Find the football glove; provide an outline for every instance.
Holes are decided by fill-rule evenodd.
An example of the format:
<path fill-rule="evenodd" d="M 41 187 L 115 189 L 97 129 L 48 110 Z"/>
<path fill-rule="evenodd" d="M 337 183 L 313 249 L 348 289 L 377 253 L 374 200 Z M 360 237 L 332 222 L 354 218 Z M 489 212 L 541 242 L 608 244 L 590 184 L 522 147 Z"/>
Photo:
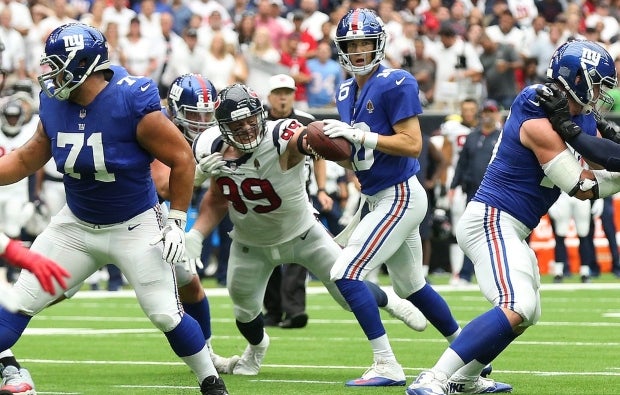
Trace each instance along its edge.
<path fill-rule="evenodd" d="M 152 244 L 156 244 L 161 241 L 163 241 L 162 256 L 165 261 L 172 264 L 181 261 L 185 253 L 185 234 L 184 230 L 186 221 L 186 213 L 179 210 L 171 209 L 165 226 L 161 231 L 161 235 L 157 238 L 156 238 Z"/>
<path fill-rule="evenodd" d="M 597 128 L 601 134 L 601 136 L 605 138 L 613 141 L 616 143 L 620 143 L 620 126 L 614 122 L 597 117 Z"/>
<path fill-rule="evenodd" d="M 221 153 L 215 152 L 200 159 L 196 167 L 194 182 L 194 186 L 199 186 L 209 178 L 223 174 L 232 174 L 233 170 L 226 166 L 226 161 L 223 160 Z"/>
<path fill-rule="evenodd" d="M 553 83 L 547 83 L 536 88 L 537 96 L 541 106 L 547 115 L 550 122 L 554 130 L 566 141 L 570 141 L 581 132 L 581 128 L 572 121 L 569 109 L 568 100 L 564 92 Z"/>
<path fill-rule="evenodd" d="M 62 267 L 51 260 L 41 255 L 22 246 L 21 242 L 10 239 L 3 233 L 0 237 L 0 251 L 4 250 L 0 255 L 13 265 L 29 271 L 35 275 L 44 290 L 50 294 L 55 295 L 54 279 L 60 285 L 63 290 L 67 288 L 65 278 L 69 278 L 70 274 Z"/>
<path fill-rule="evenodd" d="M 342 137 L 354 144 L 358 144 L 366 147 L 372 149 L 376 148 L 378 140 L 378 133 L 366 132 L 358 128 L 353 127 L 341 121 L 334 119 L 324 119 L 324 134 L 331 138 Z"/>
<path fill-rule="evenodd" d="M 591 201 L 591 213 L 593 217 L 599 217 L 602 215 L 604 207 L 604 199 L 597 199 Z"/>
<path fill-rule="evenodd" d="M 190 231 L 186 232 L 185 236 L 186 244 L 186 249 L 185 256 L 187 260 L 189 265 L 203 269 L 204 266 L 201 260 L 201 256 L 202 252 L 204 236 L 196 229 L 191 229 Z"/>

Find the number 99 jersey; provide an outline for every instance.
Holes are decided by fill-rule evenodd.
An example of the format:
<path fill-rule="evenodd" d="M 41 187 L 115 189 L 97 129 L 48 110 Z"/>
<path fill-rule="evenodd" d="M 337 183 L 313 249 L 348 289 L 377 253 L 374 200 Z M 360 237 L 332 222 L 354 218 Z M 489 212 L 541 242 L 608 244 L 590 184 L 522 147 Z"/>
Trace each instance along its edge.
<path fill-rule="evenodd" d="M 253 152 L 241 155 L 225 144 L 218 127 L 209 128 L 200 134 L 194 143 L 193 149 L 196 160 L 215 152 L 221 152 L 229 167 L 235 171 L 231 174 L 223 173 L 214 177 L 216 183 L 229 203 L 229 216 L 234 226 L 230 236 L 237 242 L 252 246 L 266 246 L 280 244 L 291 240 L 307 231 L 316 222 L 306 192 L 305 160 L 301 160 L 289 169 L 283 170 L 280 163 L 281 156 L 286 150 L 292 136 L 303 127 L 298 121 L 289 119 L 274 121 L 267 121 L 265 136 Z"/>

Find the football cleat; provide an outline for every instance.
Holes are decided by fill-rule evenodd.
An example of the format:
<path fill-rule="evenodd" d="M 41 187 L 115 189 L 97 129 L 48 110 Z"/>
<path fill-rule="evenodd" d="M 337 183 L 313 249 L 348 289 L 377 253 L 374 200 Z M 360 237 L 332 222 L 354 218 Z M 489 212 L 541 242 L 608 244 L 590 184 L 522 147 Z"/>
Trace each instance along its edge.
<path fill-rule="evenodd" d="M 381 359 L 374 361 L 373 365 L 359 378 L 346 382 L 346 386 L 402 386 L 406 384 L 406 377 L 402 367 L 396 360 Z"/>
<path fill-rule="evenodd" d="M 4 393 L 16 395 L 36 395 L 33 381 L 30 374 L 27 369 L 23 368 L 18 370 L 16 366 L 9 365 L 4 368 L 1 373 L 2 381 L 0 388 L 0 393 Z"/>
<path fill-rule="evenodd" d="M 229 394 L 227 390 L 223 380 L 221 377 L 217 377 L 213 375 L 214 376 L 209 376 L 204 379 L 200 386 L 201 394 L 204 395 L 227 395 Z"/>
<path fill-rule="evenodd" d="M 406 390 L 406 395 L 446 395 L 448 392 L 448 383 L 447 376 L 442 373 L 435 372 L 428 370 L 429 371 L 424 371 L 419 374 L 416 379 Z"/>
<path fill-rule="evenodd" d="M 387 296 L 388 300 L 387 304 L 383 308 L 393 317 L 402 321 L 412 329 L 420 332 L 425 330 L 427 325 L 427 320 L 423 313 L 409 301 L 405 299 L 401 299 L 392 289 L 386 289 L 385 292 Z"/>
<path fill-rule="evenodd" d="M 470 379 L 452 376 L 448 382 L 448 394 L 476 394 L 499 393 L 507 393 L 512 392 L 513 387 L 511 385 L 494 381 L 495 380 L 479 377 L 473 381 Z"/>
<path fill-rule="evenodd" d="M 233 375 L 241 375 L 252 376 L 258 374 L 269 344 L 269 337 L 265 332 L 264 337 L 265 345 L 263 346 L 249 344 L 233 369 Z"/>
<path fill-rule="evenodd" d="M 239 355 L 234 355 L 229 358 L 223 357 L 219 355 L 214 353 L 213 354 L 212 350 L 210 356 L 215 368 L 218 373 L 223 374 L 233 374 L 233 371 L 240 359 Z"/>

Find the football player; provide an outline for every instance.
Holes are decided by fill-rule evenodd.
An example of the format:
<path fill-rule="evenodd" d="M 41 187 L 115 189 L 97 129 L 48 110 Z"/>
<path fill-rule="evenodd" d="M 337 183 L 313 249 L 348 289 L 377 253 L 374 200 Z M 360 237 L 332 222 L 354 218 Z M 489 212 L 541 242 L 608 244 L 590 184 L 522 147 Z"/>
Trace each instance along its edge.
<path fill-rule="evenodd" d="M 459 245 L 472 260 L 481 291 L 493 307 L 471 321 L 430 370 L 423 371 L 407 389 L 407 395 L 421 395 L 459 393 L 488 393 L 511 392 L 512 386 L 486 379 L 473 380 L 484 366 L 492 361 L 529 327 L 537 323 L 541 315 L 540 278 L 536 256 L 526 239 L 562 192 L 582 200 L 608 196 L 618 190 L 618 175 L 604 170 L 588 170 L 583 167 L 555 130 L 572 142 L 570 135 L 583 134 L 597 135 L 597 127 L 594 112 L 596 105 L 608 97 L 605 90 L 617 86 L 616 71 L 613 59 L 605 49 L 594 42 L 575 40 L 562 44 L 553 55 L 546 75 L 554 81 L 551 86 L 533 85 L 524 88 L 513 102 L 500 139 L 480 186 L 457 225 L 456 234 Z"/>
<path fill-rule="evenodd" d="M 419 226 L 424 219 L 428 204 L 426 193 L 416 176 L 420 168 L 418 160 L 422 146 L 422 139 L 418 116 L 423 112 L 418 97 L 418 85 L 414 77 L 407 71 L 387 68 L 380 64 L 384 58 L 387 35 L 383 22 L 371 9 L 358 8 L 349 11 L 340 21 L 336 29 L 335 43 L 342 68 L 354 76 L 339 85 L 336 102 L 340 120 L 325 120 L 325 134 L 331 137 L 342 137 L 352 142 L 353 150 L 350 161 L 342 164 L 353 169 L 361 185 L 362 200 L 368 202 L 370 212 L 347 225 L 351 231 L 345 247 L 332 268 L 331 277 L 347 301 L 371 343 L 375 362 L 360 379 L 352 381 L 352 385 L 370 385 L 380 379 L 395 385 L 406 381 L 405 375 L 393 352 L 377 309 L 370 301 L 372 297 L 362 282 L 370 271 L 385 263 L 387 267 L 396 293 L 421 310 L 429 321 L 449 342 L 457 337 L 460 329 L 444 299 L 426 282 L 423 269 L 422 248 Z"/>
<path fill-rule="evenodd" d="M 154 325 L 164 333 L 172 349 L 196 374 L 202 395 L 222 395 L 229 394 L 211 359 L 209 350 L 199 325 L 189 314 L 185 314 L 178 302 L 174 273 L 171 265 L 182 259 L 184 252 L 184 230 L 187 208 L 191 199 L 194 164 L 190 148 L 174 125 L 162 112 L 156 83 L 149 78 L 130 76 L 120 67 L 110 65 L 106 39 L 98 29 L 79 23 L 68 23 L 54 29 L 47 39 L 41 63 L 46 72 L 38 77 L 42 92 L 40 96 L 40 121 L 34 136 L 24 145 L 0 158 L 0 184 L 13 183 L 34 173 L 52 157 L 63 174 L 67 203 L 33 243 L 31 249 L 59 262 L 72 276 L 66 283 L 70 288 L 78 285 L 101 266 L 112 263 L 119 267 L 133 288 L 144 312 Z M 29 271 L 21 274 L 14 287 L 21 310 L 16 314 L 0 307 L 0 349 L 6 350 L 17 341 L 33 316 L 54 301 L 55 297 L 46 293 Z M 154 157 L 170 167 L 169 185 L 171 208 L 164 223 L 149 165 Z"/>
<path fill-rule="evenodd" d="M 305 159 L 309 153 L 304 137 L 306 127 L 292 118 L 267 122 L 259 96 L 251 89 L 241 84 L 234 84 L 220 92 L 216 116 L 218 127 L 211 128 L 199 135 L 193 146 L 197 162 L 197 182 L 201 183 L 210 176 L 211 183 L 201 203 L 199 217 L 186 237 L 188 258 L 198 256 L 203 238 L 212 231 L 227 212 L 233 224 L 231 247 L 227 278 L 227 287 L 234 304 L 234 313 L 238 329 L 249 343 L 239 361 L 232 372 L 241 375 L 257 375 L 269 344 L 269 337 L 264 330 L 262 302 L 268 279 L 274 267 L 284 263 L 294 262 L 304 266 L 322 281 L 336 301 L 349 311 L 348 304 L 330 279 L 330 270 L 342 250 L 315 216 L 306 192 Z M 423 330 L 427 321 L 412 304 L 399 298 L 391 299 L 380 290 L 372 304 L 385 306 L 387 311 L 410 323 L 414 329 Z M 372 385 L 379 386 L 400 384 L 379 376 Z"/>

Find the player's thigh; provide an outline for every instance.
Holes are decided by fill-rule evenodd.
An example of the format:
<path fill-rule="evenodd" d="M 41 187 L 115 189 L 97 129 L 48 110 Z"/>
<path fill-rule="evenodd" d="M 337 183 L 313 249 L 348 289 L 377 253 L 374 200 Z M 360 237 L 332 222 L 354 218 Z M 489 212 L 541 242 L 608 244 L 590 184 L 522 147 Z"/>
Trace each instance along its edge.
<path fill-rule="evenodd" d="M 334 281 L 340 278 L 357 279 L 363 280 L 370 271 L 389 261 L 392 257 L 413 235 L 419 242 L 419 233 L 418 228 L 426 213 L 428 204 L 426 192 L 414 176 L 410 181 L 387 189 L 368 199 L 372 211 L 362 218 L 360 222 L 353 232 L 347 244 L 331 272 L 331 277 Z M 421 245 L 420 247 L 420 265 L 421 263 Z"/>
<path fill-rule="evenodd" d="M 489 207 L 483 204 L 474 202 L 469 205 L 457 227 L 457 237 L 459 245 L 473 262 L 476 276 L 480 289 L 484 295 L 492 304 L 512 310 L 521 315 L 526 321 L 535 319 L 540 309 L 538 292 L 540 281 L 535 256 L 524 239 L 528 232 L 525 226 L 506 213 Z"/>
<path fill-rule="evenodd" d="M 139 303 L 146 314 L 156 326 L 164 331 L 173 329 L 178 322 L 179 304 L 173 266 L 162 259 L 161 242 L 153 245 L 151 241 L 160 236 L 159 225 L 155 209 L 150 209 L 125 222 L 115 226 L 110 231 L 108 241 L 101 239 L 101 243 L 109 243 L 106 248 L 113 259 L 112 263 L 116 264 L 127 279 L 128 283 L 133 287 Z"/>
<path fill-rule="evenodd" d="M 227 273 L 227 288 L 234 305 L 234 310 L 235 318 L 241 322 L 248 322 L 254 319 L 262 310 L 262 304 L 264 295 L 268 280 L 276 264 L 269 257 L 269 248 L 258 247 L 241 245 L 233 240 L 231 244 Z"/>
<path fill-rule="evenodd" d="M 345 309 L 349 310 L 348 305 L 338 290 L 335 284 L 330 277 L 331 270 L 343 250 L 324 229 L 323 225 L 317 222 L 308 232 L 304 240 L 299 239 L 294 243 L 295 255 L 300 257 L 299 263 L 308 269 L 315 277 L 321 281 L 334 299 Z"/>
<path fill-rule="evenodd" d="M 590 230 L 590 226 L 592 218 L 591 209 L 591 202 L 588 200 L 581 200 L 574 198 L 571 201 L 573 215 L 573 219 L 575 224 L 576 231 L 579 237 L 586 237 Z"/>
<path fill-rule="evenodd" d="M 418 229 L 414 229 L 405 241 L 389 259 L 385 262 L 387 267 L 394 290 L 399 296 L 404 298 L 421 289 L 426 283 L 422 269 L 423 258 L 422 249 L 422 242 Z"/>
<path fill-rule="evenodd" d="M 66 269 L 72 276 L 66 280 L 68 289 L 80 286 L 87 277 L 97 270 L 99 266 L 89 253 L 82 241 L 87 236 L 81 226 L 76 223 L 57 221 L 62 218 L 56 217 L 52 222 L 33 242 L 31 249 L 53 260 Z M 27 271 L 22 271 L 15 285 L 23 310 L 28 314 L 35 314 L 61 295 L 60 288 L 55 296 L 50 295 L 43 290 L 35 276 Z"/>

